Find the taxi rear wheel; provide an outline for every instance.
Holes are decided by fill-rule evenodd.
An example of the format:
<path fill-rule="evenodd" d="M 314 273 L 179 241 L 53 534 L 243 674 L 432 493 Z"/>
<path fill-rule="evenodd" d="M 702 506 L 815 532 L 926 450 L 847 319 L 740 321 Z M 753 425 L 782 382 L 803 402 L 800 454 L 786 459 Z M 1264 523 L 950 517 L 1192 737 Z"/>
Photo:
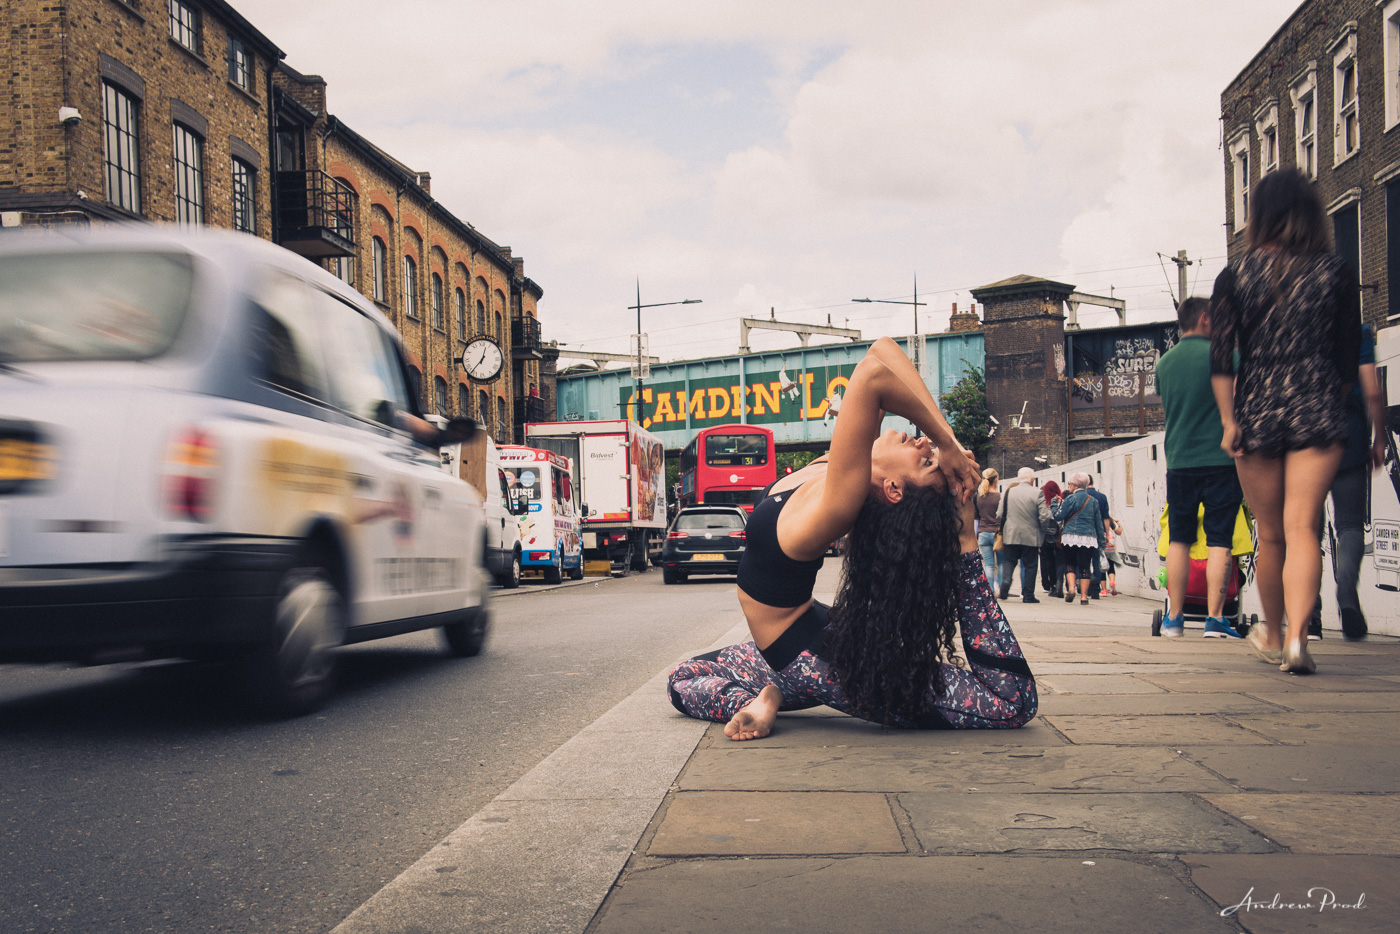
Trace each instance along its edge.
<path fill-rule="evenodd" d="M 346 609 L 344 597 L 329 568 L 314 559 L 299 562 L 285 573 L 280 584 L 269 635 L 250 660 L 250 687 L 259 706 L 277 715 L 293 716 L 311 712 L 323 705 L 332 692 L 336 648 L 343 642 L 346 620 Z"/>
<path fill-rule="evenodd" d="M 489 616 L 484 606 L 467 610 L 457 622 L 443 626 L 443 632 L 451 653 L 459 657 L 473 657 L 479 655 L 483 648 L 489 627 Z"/>

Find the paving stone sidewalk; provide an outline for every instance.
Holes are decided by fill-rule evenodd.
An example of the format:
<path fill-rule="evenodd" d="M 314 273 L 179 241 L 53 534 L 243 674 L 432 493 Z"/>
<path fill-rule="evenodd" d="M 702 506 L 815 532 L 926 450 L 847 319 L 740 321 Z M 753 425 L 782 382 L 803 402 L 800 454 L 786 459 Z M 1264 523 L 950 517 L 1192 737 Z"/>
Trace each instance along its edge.
<path fill-rule="evenodd" d="M 1040 713 L 1029 726 L 1015 731 L 911 732 L 883 729 L 824 709 L 782 715 L 774 734 L 761 741 L 734 744 L 712 725 L 680 774 L 592 923 L 590 934 L 781 931 L 824 932 L 1191 932 L 1396 931 L 1400 926 L 1400 730 L 1400 641 L 1386 636 L 1348 644 L 1334 631 L 1312 647 L 1319 671 L 1310 677 L 1287 675 L 1257 659 L 1242 641 L 1205 640 L 1196 628 L 1180 639 L 1152 638 L 1149 629 L 1154 602 L 1119 595 L 1083 607 L 1056 602 L 1004 605 L 1040 685 Z"/>

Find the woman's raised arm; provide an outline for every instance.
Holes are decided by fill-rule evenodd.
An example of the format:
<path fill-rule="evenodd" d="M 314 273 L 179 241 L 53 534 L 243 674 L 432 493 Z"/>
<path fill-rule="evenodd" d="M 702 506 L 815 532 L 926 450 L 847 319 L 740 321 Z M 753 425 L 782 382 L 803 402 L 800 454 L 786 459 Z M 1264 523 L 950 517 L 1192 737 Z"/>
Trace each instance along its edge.
<path fill-rule="evenodd" d="M 880 338 L 857 366 L 849 381 L 834 428 L 820 507 L 806 516 L 799 534 L 803 545 L 833 539 L 849 530 L 871 490 L 871 448 L 880 433 L 882 419 L 887 412 L 910 420 L 929 437 L 932 444 L 940 449 L 940 462 L 950 488 L 959 495 L 959 502 L 966 503 L 975 491 L 981 477 L 976 463 L 968 457 L 906 356 L 890 338 Z"/>

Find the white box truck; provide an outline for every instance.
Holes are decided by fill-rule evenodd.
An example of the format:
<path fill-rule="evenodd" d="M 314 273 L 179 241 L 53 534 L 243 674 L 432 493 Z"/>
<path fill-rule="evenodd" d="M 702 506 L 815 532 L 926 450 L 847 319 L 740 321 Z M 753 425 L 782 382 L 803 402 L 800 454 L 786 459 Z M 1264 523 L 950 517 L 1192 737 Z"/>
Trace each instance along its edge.
<path fill-rule="evenodd" d="M 660 439 L 629 420 L 605 420 L 531 423 L 524 426 L 527 445 L 556 452 L 573 460 L 575 485 L 585 511 L 583 519 L 584 552 L 586 560 L 608 559 L 613 571 L 625 574 L 630 570 L 645 571 L 651 563 L 659 561 L 666 534 L 667 516 L 664 449 Z"/>

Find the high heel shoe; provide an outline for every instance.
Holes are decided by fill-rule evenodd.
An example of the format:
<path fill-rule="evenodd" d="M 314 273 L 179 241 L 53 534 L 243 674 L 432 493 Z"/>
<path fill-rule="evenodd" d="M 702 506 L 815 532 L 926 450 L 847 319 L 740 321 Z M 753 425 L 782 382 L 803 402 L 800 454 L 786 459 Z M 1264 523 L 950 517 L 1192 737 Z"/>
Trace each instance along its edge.
<path fill-rule="evenodd" d="M 1305 642 L 1296 646 L 1285 641 L 1282 653 L 1283 657 L 1279 670 L 1294 674 L 1313 674 L 1316 670 L 1316 665 L 1308 650 Z"/>
<path fill-rule="evenodd" d="M 1263 642 L 1263 626 L 1256 624 L 1249 629 L 1246 640 L 1255 653 L 1265 662 L 1274 665 L 1282 665 L 1283 659 L 1282 649 L 1272 649 L 1265 646 Z"/>

